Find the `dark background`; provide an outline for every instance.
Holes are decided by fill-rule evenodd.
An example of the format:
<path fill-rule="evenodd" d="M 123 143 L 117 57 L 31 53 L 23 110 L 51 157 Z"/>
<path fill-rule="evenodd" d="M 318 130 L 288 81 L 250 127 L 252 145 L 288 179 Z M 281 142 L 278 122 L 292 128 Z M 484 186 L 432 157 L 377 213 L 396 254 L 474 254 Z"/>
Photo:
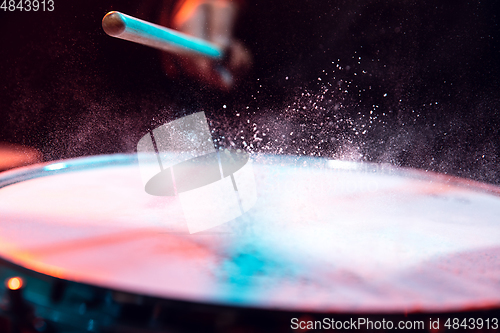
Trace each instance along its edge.
<path fill-rule="evenodd" d="M 388 0 L 384 1 L 287 1 L 283 4 L 266 1 L 247 1 L 237 32 L 255 56 L 254 69 L 232 94 L 214 91 L 185 79 L 171 80 L 162 73 L 158 51 L 109 37 L 101 29 L 101 19 L 109 10 L 118 10 L 152 21 L 157 20 L 156 2 L 108 1 L 55 1 L 55 10 L 51 12 L 0 12 L 0 141 L 25 144 L 40 149 L 46 160 L 50 160 L 95 154 L 134 152 L 136 143 L 148 130 L 182 115 L 204 110 L 221 145 L 243 147 L 253 152 L 321 156 L 362 161 L 385 162 L 400 166 L 410 166 L 500 184 L 500 86 L 499 82 L 500 66 L 498 12 L 494 0 L 482 1 L 443 0 L 425 1 Z"/>

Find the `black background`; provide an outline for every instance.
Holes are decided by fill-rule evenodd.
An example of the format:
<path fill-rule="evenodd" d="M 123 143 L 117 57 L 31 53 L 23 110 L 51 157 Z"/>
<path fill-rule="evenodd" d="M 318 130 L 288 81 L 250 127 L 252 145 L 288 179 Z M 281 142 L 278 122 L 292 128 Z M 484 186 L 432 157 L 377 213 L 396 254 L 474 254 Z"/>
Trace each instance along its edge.
<path fill-rule="evenodd" d="M 244 147 L 253 152 L 319 156 L 389 163 L 426 169 L 500 184 L 500 86 L 499 82 L 500 66 L 498 12 L 494 1 L 404 1 L 287 1 L 283 4 L 249 0 L 244 8 L 237 33 L 254 54 L 255 68 L 232 94 L 210 90 L 186 79 L 170 80 L 162 72 L 157 51 L 106 36 L 101 28 L 101 19 L 109 10 L 118 10 L 152 21 L 157 20 L 154 2 L 94 1 L 55 1 L 55 10 L 51 12 L 0 12 L 0 140 L 33 146 L 41 150 L 46 160 L 50 160 L 95 154 L 133 152 L 138 141 L 148 130 L 184 114 L 205 110 L 220 145 Z"/>

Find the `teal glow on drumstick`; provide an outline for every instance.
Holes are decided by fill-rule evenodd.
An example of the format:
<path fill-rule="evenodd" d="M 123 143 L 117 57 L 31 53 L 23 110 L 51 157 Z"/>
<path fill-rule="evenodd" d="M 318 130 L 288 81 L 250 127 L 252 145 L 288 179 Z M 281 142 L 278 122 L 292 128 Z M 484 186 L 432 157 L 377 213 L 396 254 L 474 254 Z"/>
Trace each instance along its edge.
<path fill-rule="evenodd" d="M 216 45 L 201 39 L 158 25 L 115 11 L 112 11 L 105 15 L 102 21 L 102 27 L 107 34 L 114 37 L 134 42 L 162 50 L 182 54 L 193 54 L 205 56 L 214 59 L 218 60 L 222 59 L 224 55 L 222 49 Z"/>

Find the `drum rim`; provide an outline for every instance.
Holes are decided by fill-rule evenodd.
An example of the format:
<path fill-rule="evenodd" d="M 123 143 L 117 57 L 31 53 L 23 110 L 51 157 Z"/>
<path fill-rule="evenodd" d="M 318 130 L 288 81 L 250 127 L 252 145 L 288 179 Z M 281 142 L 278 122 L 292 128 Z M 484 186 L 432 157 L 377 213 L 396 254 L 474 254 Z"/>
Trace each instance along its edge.
<path fill-rule="evenodd" d="M 347 166 L 339 170 L 341 171 L 350 172 L 362 169 L 363 168 L 369 172 L 387 175 L 393 175 L 415 179 L 437 181 L 444 184 L 447 184 L 469 189 L 478 192 L 485 192 L 496 196 L 500 196 L 500 186 L 462 177 L 421 169 L 406 167 L 399 167 L 388 163 L 384 163 L 345 161 L 312 156 L 279 155 L 263 154 L 251 154 L 249 158 L 265 165 L 272 164 L 272 159 L 281 159 L 281 164 L 284 158 L 289 166 L 301 167 L 305 166 L 326 169 L 335 170 L 335 167 L 327 166 L 330 161 L 347 162 Z M 6 171 L 0 173 L 0 190 L 5 187 L 27 180 L 70 172 L 88 170 L 114 166 L 124 166 L 138 163 L 138 158 L 136 153 L 128 154 L 108 154 L 87 156 L 58 160 L 21 167 Z M 263 156 L 267 158 L 263 160 L 259 159 Z"/>
<path fill-rule="evenodd" d="M 51 284 L 57 281 L 64 281 L 76 286 L 112 293 L 120 293 L 141 298 L 146 306 L 159 302 L 164 302 L 185 307 L 205 307 L 217 311 L 237 310 L 242 311 L 249 311 L 264 314 L 279 314 L 291 317 L 296 314 L 307 315 L 332 315 L 344 317 L 353 316 L 353 317 L 370 316 L 383 316 L 390 320 L 394 318 L 398 318 L 402 316 L 406 318 L 408 315 L 428 317 L 434 315 L 441 316 L 450 315 L 448 316 L 473 313 L 493 313 L 500 316 L 500 304 L 491 304 L 484 306 L 474 305 L 466 307 L 451 307 L 445 310 L 425 310 L 417 308 L 409 309 L 403 309 L 399 311 L 383 310 L 365 310 L 359 311 L 351 310 L 347 311 L 329 310 L 306 310 L 279 308 L 269 308 L 244 304 L 230 304 L 202 301 L 197 301 L 152 295 L 147 293 L 140 293 L 123 289 L 96 285 L 81 281 L 67 280 L 29 269 L 0 257 L 0 272 L 2 267 L 7 267 L 17 272 L 21 278 L 28 276 L 35 279 L 50 281 Z M 116 303 L 121 303 L 115 300 Z"/>

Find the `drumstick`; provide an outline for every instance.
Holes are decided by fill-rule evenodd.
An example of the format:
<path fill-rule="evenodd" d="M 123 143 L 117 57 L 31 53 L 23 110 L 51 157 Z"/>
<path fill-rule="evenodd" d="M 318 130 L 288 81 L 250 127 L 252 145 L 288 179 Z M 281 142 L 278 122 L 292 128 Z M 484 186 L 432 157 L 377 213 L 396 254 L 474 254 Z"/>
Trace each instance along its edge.
<path fill-rule="evenodd" d="M 112 11 L 105 15 L 102 21 L 103 30 L 110 36 L 130 41 L 166 51 L 182 54 L 187 54 L 200 55 L 214 59 L 221 60 L 224 56 L 222 49 L 216 45 L 199 38 L 195 37 L 158 25 L 142 20 L 116 11 Z"/>

